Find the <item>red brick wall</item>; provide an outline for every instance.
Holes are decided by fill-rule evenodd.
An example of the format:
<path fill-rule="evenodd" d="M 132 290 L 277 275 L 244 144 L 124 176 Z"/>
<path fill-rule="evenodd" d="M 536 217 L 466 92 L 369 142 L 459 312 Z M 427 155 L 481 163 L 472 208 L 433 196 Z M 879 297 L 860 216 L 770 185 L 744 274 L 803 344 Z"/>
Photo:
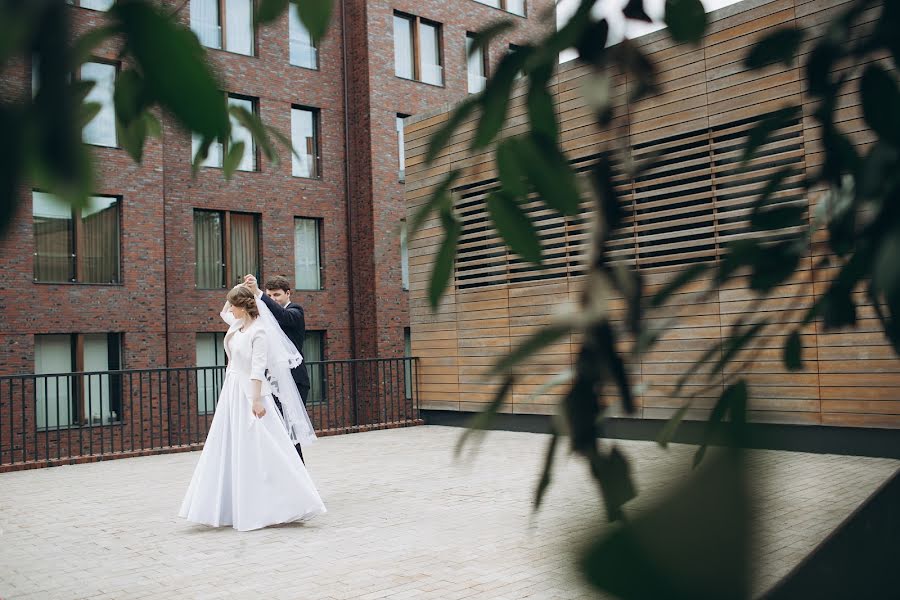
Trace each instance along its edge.
<path fill-rule="evenodd" d="M 367 119 L 371 124 L 366 147 L 362 152 L 371 166 L 371 222 L 357 225 L 357 229 L 367 228 L 374 260 L 374 277 L 358 278 L 358 286 L 371 286 L 372 291 L 366 293 L 374 299 L 374 325 L 365 325 L 376 332 L 373 356 L 400 356 L 403 352 L 403 328 L 409 325 L 408 293 L 402 290 L 399 234 L 400 224 L 406 213 L 403 197 L 403 185 L 398 182 L 398 158 L 395 118 L 397 114 L 413 114 L 465 98 L 467 94 L 467 77 L 465 53 L 466 32 L 476 32 L 495 20 L 507 17 L 518 24 L 516 29 L 492 44 L 488 52 L 489 61 L 494 65 L 507 50 L 509 43 L 524 44 L 545 32 L 553 23 L 539 21 L 539 16 L 554 5 L 550 0 L 530 0 L 527 4 L 527 19 L 469 0 L 396 0 L 390 3 L 367 3 L 366 22 L 368 29 L 366 36 L 370 95 Z M 440 87 L 396 77 L 394 69 L 393 16 L 395 10 L 441 23 L 444 76 L 444 86 Z"/>
<path fill-rule="evenodd" d="M 520 28 L 490 48 L 490 60 L 495 63 L 510 42 L 523 43 L 545 27 L 536 17 L 552 4 L 547 0 L 529 2 L 527 20 L 469 0 L 399 0 L 392 5 L 346 0 L 348 44 L 343 45 L 342 8 L 338 1 L 328 37 L 321 43 L 319 71 L 289 66 L 288 15 L 257 32 L 257 56 L 249 57 L 211 49 L 210 57 L 224 90 L 258 98 L 263 121 L 289 134 L 291 104 L 320 108 L 321 180 L 292 178 L 289 156 L 276 165 L 261 159 L 259 172 L 238 172 L 226 183 L 219 169 L 207 168 L 191 178 L 191 138 L 168 117 L 163 117 L 163 137 L 148 141 L 142 165 L 135 165 L 123 149 L 93 147 L 97 174 L 96 193 L 122 197 L 122 285 L 33 284 L 30 188 L 23 188 L 21 212 L 1 245 L 3 270 L 0 276 L 0 304 L 7 312 L 0 339 L 0 374 L 33 371 L 33 334 L 112 331 L 124 332 L 125 368 L 193 365 L 195 358 L 194 333 L 223 329 L 218 316 L 225 291 L 195 289 L 193 217 L 194 208 L 254 212 L 262 217 L 262 275 L 284 274 L 293 279 L 293 217 L 312 217 L 322 219 L 323 291 L 295 292 L 294 299 L 306 307 L 308 329 L 325 331 L 328 358 L 349 358 L 353 352 L 350 328 L 355 327 L 357 357 L 398 356 L 403 352 L 402 329 L 409 324 L 407 295 L 402 289 L 398 224 L 404 216 L 403 187 L 399 182 L 395 114 L 410 114 L 463 98 L 466 94 L 465 33 L 504 16 L 520 23 Z M 394 9 L 442 23 L 445 87 L 398 79 L 394 74 L 392 16 Z M 27 97 L 31 79 L 28 61 L 21 58 L 0 78 L 0 94 L 7 99 Z M 102 22 L 104 13 L 72 7 L 73 26 L 77 33 Z M 345 181 L 344 51 L 348 68 L 350 179 Z M 113 60 L 117 53 L 113 41 L 98 49 L 97 57 Z M 349 182 L 351 223 L 348 236 L 346 190 Z M 186 6 L 178 16 L 188 25 L 190 12 Z M 183 3 L 175 0 L 160 0 L 170 8 Z"/>

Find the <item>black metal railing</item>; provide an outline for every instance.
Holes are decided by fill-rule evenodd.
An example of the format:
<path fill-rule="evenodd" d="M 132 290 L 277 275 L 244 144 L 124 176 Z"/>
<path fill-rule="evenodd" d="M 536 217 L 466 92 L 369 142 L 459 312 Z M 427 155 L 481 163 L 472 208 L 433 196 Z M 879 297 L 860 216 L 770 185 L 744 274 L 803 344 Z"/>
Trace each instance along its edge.
<path fill-rule="evenodd" d="M 219 366 L 0 376 L 0 466 L 60 464 L 84 457 L 114 457 L 197 447 L 204 442 L 225 376 L 225 367 Z M 320 434 L 331 434 L 419 423 L 416 358 L 310 361 L 307 366 L 313 386 L 306 403 L 311 420 Z"/>

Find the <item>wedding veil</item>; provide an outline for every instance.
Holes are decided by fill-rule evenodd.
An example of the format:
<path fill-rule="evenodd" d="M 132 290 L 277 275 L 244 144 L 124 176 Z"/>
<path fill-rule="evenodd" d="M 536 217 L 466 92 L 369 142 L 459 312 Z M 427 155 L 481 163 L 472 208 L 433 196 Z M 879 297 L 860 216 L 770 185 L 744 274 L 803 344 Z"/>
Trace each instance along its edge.
<path fill-rule="evenodd" d="M 303 359 L 299 351 L 283 331 L 269 308 L 261 298 L 257 298 L 256 302 L 259 312 L 260 323 L 266 332 L 267 348 L 267 378 L 273 393 L 282 405 L 284 422 L 292 441 L 304 445 L 311 443 L 316 439 L 314 430 L 291 373 L 291 369 L 300 365 Z"/>

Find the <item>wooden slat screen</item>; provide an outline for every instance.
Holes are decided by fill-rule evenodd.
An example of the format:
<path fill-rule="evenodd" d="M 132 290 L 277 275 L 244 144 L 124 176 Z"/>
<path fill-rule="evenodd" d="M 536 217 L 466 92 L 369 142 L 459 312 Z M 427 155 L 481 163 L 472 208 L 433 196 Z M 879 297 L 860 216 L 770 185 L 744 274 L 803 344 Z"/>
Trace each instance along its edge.
<path fill-rule="evenodd" d="M 813 117 L 817 107 L 805 90 L 800 62 L 748 72 L 742 63 L 749 47 L 777 27 L 792 24 L 805 31 L 801 61 L 846 6 L 847 0 L 745 0 L 713 13 L 703 45 L 676 44 L 661 31 L 635 41 L 658 67 L 660 87 L 657 95 L 633 103 L 626 98 L 635 83 L 623 74 L 610 74 L 609 95 L 618 112 L 610 126 L 600 129 L 581 91 L 597 77 L 589 68 L 563 64 L 552 81 L 563 147 L 573 167 L 584 177 L 604 152 L 613 151 L 617 191 L 625 214 L 625 224 L 606 248 L 611 259 L 636 266 L 643 274 L 646 292 L 651 295 L 692 262 L 720 260 L 730 242 L 748 236 L 752 203 L 777 172 L 791 169 L 769 202 L 804 206 L 810 225 L 821 190 L 804 191 L 803 180 L 822 167 L 821 130 Z M 464 228 L 453 281 L 437 313 L 427 306 L 427 279 L 443 233 L 435 217 L 410 242 L 410 304 L 413 354 L 421 357 L 420 387 L 424 408 L 477 410 L 489 402 L 499 382 L 486 376 L 495 360 L 580 297 L 594 202 L 586 192 L 581 215 L 566 219 L 531 201 L 523 207 L 535 217 L 547 261 L 541 268 L 524 262 L 507 250 L 489 222 L 484 199 L 499 186 L 491 152 L 470 154 L 465 147 L 474 134 L 476 119 L 470 117 L 432 166 L 424 166 L 426 140 L 447 118 L 447 111 L 411 119 L 406 128 L 407 202 L 411 215 L 450 168 L 463 170 L 453 197 Z M 744 362 L 727 367 L 725 374 L 702 370 L 684 389 L 696 398 L 687 418 L 704 418 L 734 371 L 751 382 L 750 417 L 755 421 L 899 428 L 900 420 L 900 364 L 883 335 L 873 309 L 858 290 L 859 322 L 854 330 L 826 332 L 820 320 L 804 326 L 804 371 L 788 372 L 781 361 L 785 336 L 802 322 L 803 314 L 823 293 L 835 267 L 814 269 L 814 264 L 829 252 L 823 231 L 815 231 L 813 252 L 801 260 L 797 273 L 761 302 L 743 279 L 734 279 L 710 296 L 700 297 L 709 280 L 694 282 L 648 316 L 654 326 L 677 317 L 651 352 L 627 365 L 638 391 L 638 418 L 668 418 L 684 401 L 673 394 L 676 382 L 709 347 L 727 337 L 734 323 L 766 321 L 771 324 Z M 573 365 L 580 339 L 572 335 L 545 349 L 521 367 L 504 412 L 552 413 L 565 389 L 562 385 L 535 395 L 544 381 Z M 801 106 L 801 115 L 764 145 L 751 162 L 743 163 L 742 148 L 749 130 L 766 115 L 789 105 Z M 855 93 L 841 99 L 835 121 L 862 153 L 872 142 Z M 523 86 L 518 87 L 510 104 L 510 119 L 501 137 L 519 135 L 528 129 Z M 881 8 L 873 5 L 853 32 L 855 40 L 869 35 Z M 865 65 L 841 70 L 854 90 Z M 652 157 L 657 158 L 651 169 L 630 178 L 626 165 L 643 165 Z M 624 313 L 622 300 L 610 299 L 610 316 L 618 322 Z M 773 241 L 796 232 L 783 230 L 764 234 Z M 615 402 L 614 389 L 602 392 L 603 401 Z M 879 63 L 894 68 L 888 56 Z M 623 349 L 632 342 L 622 335 Z"/>

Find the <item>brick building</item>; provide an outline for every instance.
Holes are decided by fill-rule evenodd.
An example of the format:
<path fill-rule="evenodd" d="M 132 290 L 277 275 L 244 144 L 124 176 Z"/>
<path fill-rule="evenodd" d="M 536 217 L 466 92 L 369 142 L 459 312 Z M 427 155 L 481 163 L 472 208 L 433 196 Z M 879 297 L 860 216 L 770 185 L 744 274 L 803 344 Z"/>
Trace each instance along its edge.
<path fill-rule="evenodd" d="M 162 137 L 148 140 L 142 164 L 135 164 L 117 142 L 111 98 L 116 73 L 121 70 L 114 42 L 101 46 L 77 76 L 98 81 L 93 98 L 105 107 L 84 133 L 97 163 L 96 196 L 87 208 L 75 213 L 39 190 L 23 189 L 19 214 L 0 244 L 0 304 L 7 312 L 0 336 L 0 374 L 220 365 L 222 324 L 218 316 L 225 292 L 243 272 L 255 272 L 262 278 L 282 273 L 295 282 L 294 299 L 305 307 L 310 335 L 305 352 L 310 360 L 402 356 L 409 319 L 400 236 L 405 212 L 402 198 L 401 117 L 462 98 L 511 45 L 524 43 L 550 24 L 540 18 L 552 5 L 549 0 L 453 0 L 337 1 L 329 33 L 317 49 L 294 16 L 286 14 L 273 24 L 256 28 L 252 22 L 252 0 L 234 2 L 221 0 L 159 1 L 172 8 L 183 5 L 178 18 L 192 27 L 205 46 L 230 102 L 257 112 L 265 122 L 290 135 L 301 157 L 270 164 L 257 149 L 247 154 L 231 181 L 225 181 L 219 168 L 224 149 L 214 147 L 196 178 L 191 176 L 192 138 L 164 116 Z M 519 27 L 493 44 L 484 58 L 466 62 L 467 35 L 502 17 L 514 19 Z M 25 98 L 32 92 L 32 69 L 28 57 L 20 57 L 0 77 L 0 94 L 4 99 Z M 78 0 L 70 10 L 75 33 L 103 24 L 110 0 Z M 42 416 L 48 423 L 72 420 L 66 409 Z"/>

